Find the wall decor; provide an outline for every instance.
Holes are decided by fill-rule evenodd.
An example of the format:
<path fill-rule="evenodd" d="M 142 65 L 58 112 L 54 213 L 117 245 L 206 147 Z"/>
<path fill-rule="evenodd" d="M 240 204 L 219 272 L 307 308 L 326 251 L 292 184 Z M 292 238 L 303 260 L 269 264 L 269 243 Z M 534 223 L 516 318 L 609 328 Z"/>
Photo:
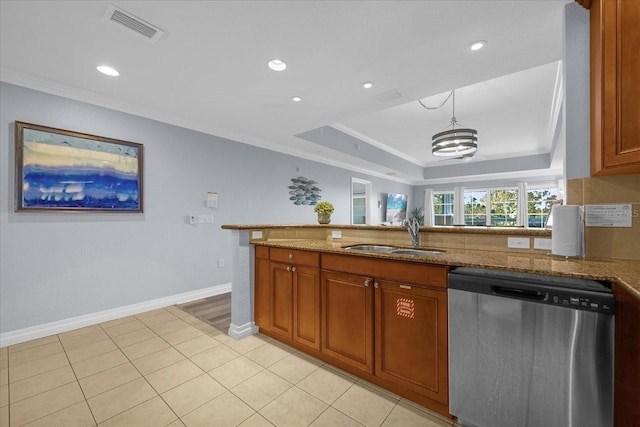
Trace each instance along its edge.
<path fill-rule="evenodd" d="M 293 201 L 294 205 L 314 205 L 319 201 L 321 197 L 320 195 L 321 189 L 316 186 L 317 182 L 301 176 L 296 178 L 291 179 L 292 183 L 289 187 L 289 194 L 291 195 L 289 199 Z"/>
<path fill-rule="evenodd" d="M 16 121 L 15 126 L 15 211 L 50 211 L 119 212 L 143 213 L 143 145 L 136 143 Z"/>
<path fill-rule="evenodd" d="M 401 223 L 406 217 L 408 196 L 403 194 L 389 193 L 387 194 L 386 215 L 386 221 L 393 223 Z"/>

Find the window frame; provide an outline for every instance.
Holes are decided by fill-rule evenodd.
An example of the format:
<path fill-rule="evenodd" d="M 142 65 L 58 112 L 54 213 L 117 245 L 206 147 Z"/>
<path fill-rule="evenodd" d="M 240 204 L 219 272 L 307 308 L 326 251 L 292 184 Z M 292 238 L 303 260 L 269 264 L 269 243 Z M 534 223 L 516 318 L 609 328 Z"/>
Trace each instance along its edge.
<path fill-rule="evenodd" d="M 432 218 L 434 226 L 446 226 L 443 224 L 438 224 L 438 219 L 450 214 L 437 214 L 438 209 L 435 206 L 444 206 L 444 203 L 440 204 L 436 204 L 436 196 L 441 195 L 450 195 L 451 199 L 450 209 L 454 225 L 457 220 L 462 220 L 461 225 L 467 227 L 474 227 L 493 226 L 509 228 L 514 228 L 521 227 L 535 229 L 543 229 L 545 220 L 548 214 L 538 222 L 541 226 L 530 226 L 530 213 L 529 193 L 532 191 L 541 191 L 548 190 L 552 192 L 551 196 L 556 198 L 552 199 L 545 199 L 545 201 L 550 207 L 553 201 L 560 200 L 561 188 L 560 183 L 554 182 L 542 182 L 531 184 L 523 183 L 515 185 L 476 187 L 469 188 L 459 187 L 452 189 L 432 190 L 431 203 L 433 207 Z M 515 216 L 512 221 L 513 225 L 495 225 L 495 217 L 496 213 L 492 213 L 492 207 L 495 203 L 492 199 L 492 192 L 501 191 L 506 191 L 513 192 L 515 197 L 512 199 L 514 204 L 512 211 Z M 484 214 L 479 213 L 485 219 L 484 224 L 467 224 L 467 217 L 466 208 L 467 204 L 466 199 L 468 193 L 484 193 Z M 526 207 L 526 217 L 520 221 L 519 216 L 522 216 L 523 211 L 520 207 L 520 202 L 522 198 L 521 191 L 525 193 Z M 456 218 L 456 196 L 463 201 L 463 206 L 459 214 L 462 218 Z"/>

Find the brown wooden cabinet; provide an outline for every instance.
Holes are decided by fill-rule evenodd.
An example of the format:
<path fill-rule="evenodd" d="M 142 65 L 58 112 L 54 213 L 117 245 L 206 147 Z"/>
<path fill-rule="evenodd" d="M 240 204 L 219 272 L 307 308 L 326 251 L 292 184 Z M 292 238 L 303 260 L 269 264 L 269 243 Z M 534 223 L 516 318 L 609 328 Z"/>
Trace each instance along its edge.
<path fill-rule="evenodd" d="M 317 252 L 293 250 L 278 248 L 263 248 L 268 250 L 268 263 L 265 263 L 264 252 L 259 252 L 256 248 L 255 285 L 255 321 L 262 331 L 277 338 L 295 341 L 303 345 L 320 350 L 320 318 L 319 291 L 320 287 L 319 256 Z"/>
<path fill-rule="evenodd" d="M 274 334 L 290 339 L 292 338 L 293 324 L 293 275 L 291 265 L 272 261 L 270 264 L 270 319 L 269 330 Z"/>
<path fill-rule="evenodd" d="M 578 1 L 590 10 L 591 88 L 591 176 L 633 174 L 640 173 L 640 77 L 640 32 L 637 27 L 640 20 L 640 0 L 594 0 L 590 2 Z"/>
<path fill-rule="evenodd" d="M 268 331 L 270 322 L 270 270 L 269 248 L 264 246 L 255 246 L 254 277 L 254 321 L 261 331 Z"/>
<path fill-rule="evenodd" d="M 422 287 L 406 283 L 378 280 L 374 283 L 375 293 L 375 375 L 403 386 L 443 404 L 448 404 L 448 365 L 447 294 L 444 290 Z"/>
<path fill-rule="evenodd" d="M 448 268 L 444 266 L 377 258 L 257 246 L 255 258 L 255 321 L 262 332 L 376 384 L 448 416 L 447 294 L 446 289 Z"/>
<path fill-rule="evenodd" d="M 631 295 L 626 288 L 614 283 L 613 288 L 616 300 L 614 379 L 614 426 L 619 427 L 630 427 L 637 426 L 640 418 L 640 302 L 636 296 Z"/>
<path fill-rule="evenodd" d="M 322 314 L 321 318 L 322 328 L 322 352 L 354 367 L 373 374 L 373 279 L 369 277 L 335 272 L 322 272 L 321 298 Z"/>
<path fill-rule="evenodd" d="M 293 279 L 293 340 L 299 343 L 318 350 L 320 349 L 320 273 L 317 267 L 294 266 Z"/>
<path fill-rule="evenodd" d="M 447 270 L 444 266 L 332 254 L 322 254 L 322 351 L 391 384 L 399 386 L 443 405 L 439 410 L 448 405 L 448 385 Z"/>

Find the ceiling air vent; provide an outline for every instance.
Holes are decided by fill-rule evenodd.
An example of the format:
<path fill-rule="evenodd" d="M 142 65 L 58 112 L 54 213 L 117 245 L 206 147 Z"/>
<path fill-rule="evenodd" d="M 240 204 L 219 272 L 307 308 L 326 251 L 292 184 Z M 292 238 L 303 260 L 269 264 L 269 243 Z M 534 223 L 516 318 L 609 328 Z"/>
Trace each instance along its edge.
<path fill-rule="evenodd" d="M 377 96 L 376 99 L 380 102 L 387 102 L 401 98 L 403 96 L 400 92 L 396 90 L 392 90 L 392 91 L 387 92 Z"/>
<path fill-rule="evenodd" d="M 148 23 L 133 15 L 112 5 L 109 5 L 106 10 L 103 18 L 108 21 L 112 22 L 116 22 L 134 31 L 148 39 L 155 42 L 162 37 L 165 33 L 163 30 L 158 27 Z"/>

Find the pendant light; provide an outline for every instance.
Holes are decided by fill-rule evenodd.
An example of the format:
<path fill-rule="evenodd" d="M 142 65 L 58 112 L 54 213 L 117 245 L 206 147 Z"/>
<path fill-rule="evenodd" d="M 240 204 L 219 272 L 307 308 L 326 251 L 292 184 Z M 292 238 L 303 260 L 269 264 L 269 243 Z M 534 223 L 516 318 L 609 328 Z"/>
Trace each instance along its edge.
<path fill-rule="evenodd" d="M 459 125 L 455 115 L 455 89 L 452 92 L 453 113 L 452 118 L 450 123 L 451 129 L 433 135 L 432 140 L 432 155 L 442 157 L 453 157 L 470 158 L 477 152 L 477 132 L 475 129 L 455 127 Z M 421 105 L 426 108 L 433 109 L 426 106 L 419 101 Z M 447 98 L 440 107 L 449 99 Z"/>

